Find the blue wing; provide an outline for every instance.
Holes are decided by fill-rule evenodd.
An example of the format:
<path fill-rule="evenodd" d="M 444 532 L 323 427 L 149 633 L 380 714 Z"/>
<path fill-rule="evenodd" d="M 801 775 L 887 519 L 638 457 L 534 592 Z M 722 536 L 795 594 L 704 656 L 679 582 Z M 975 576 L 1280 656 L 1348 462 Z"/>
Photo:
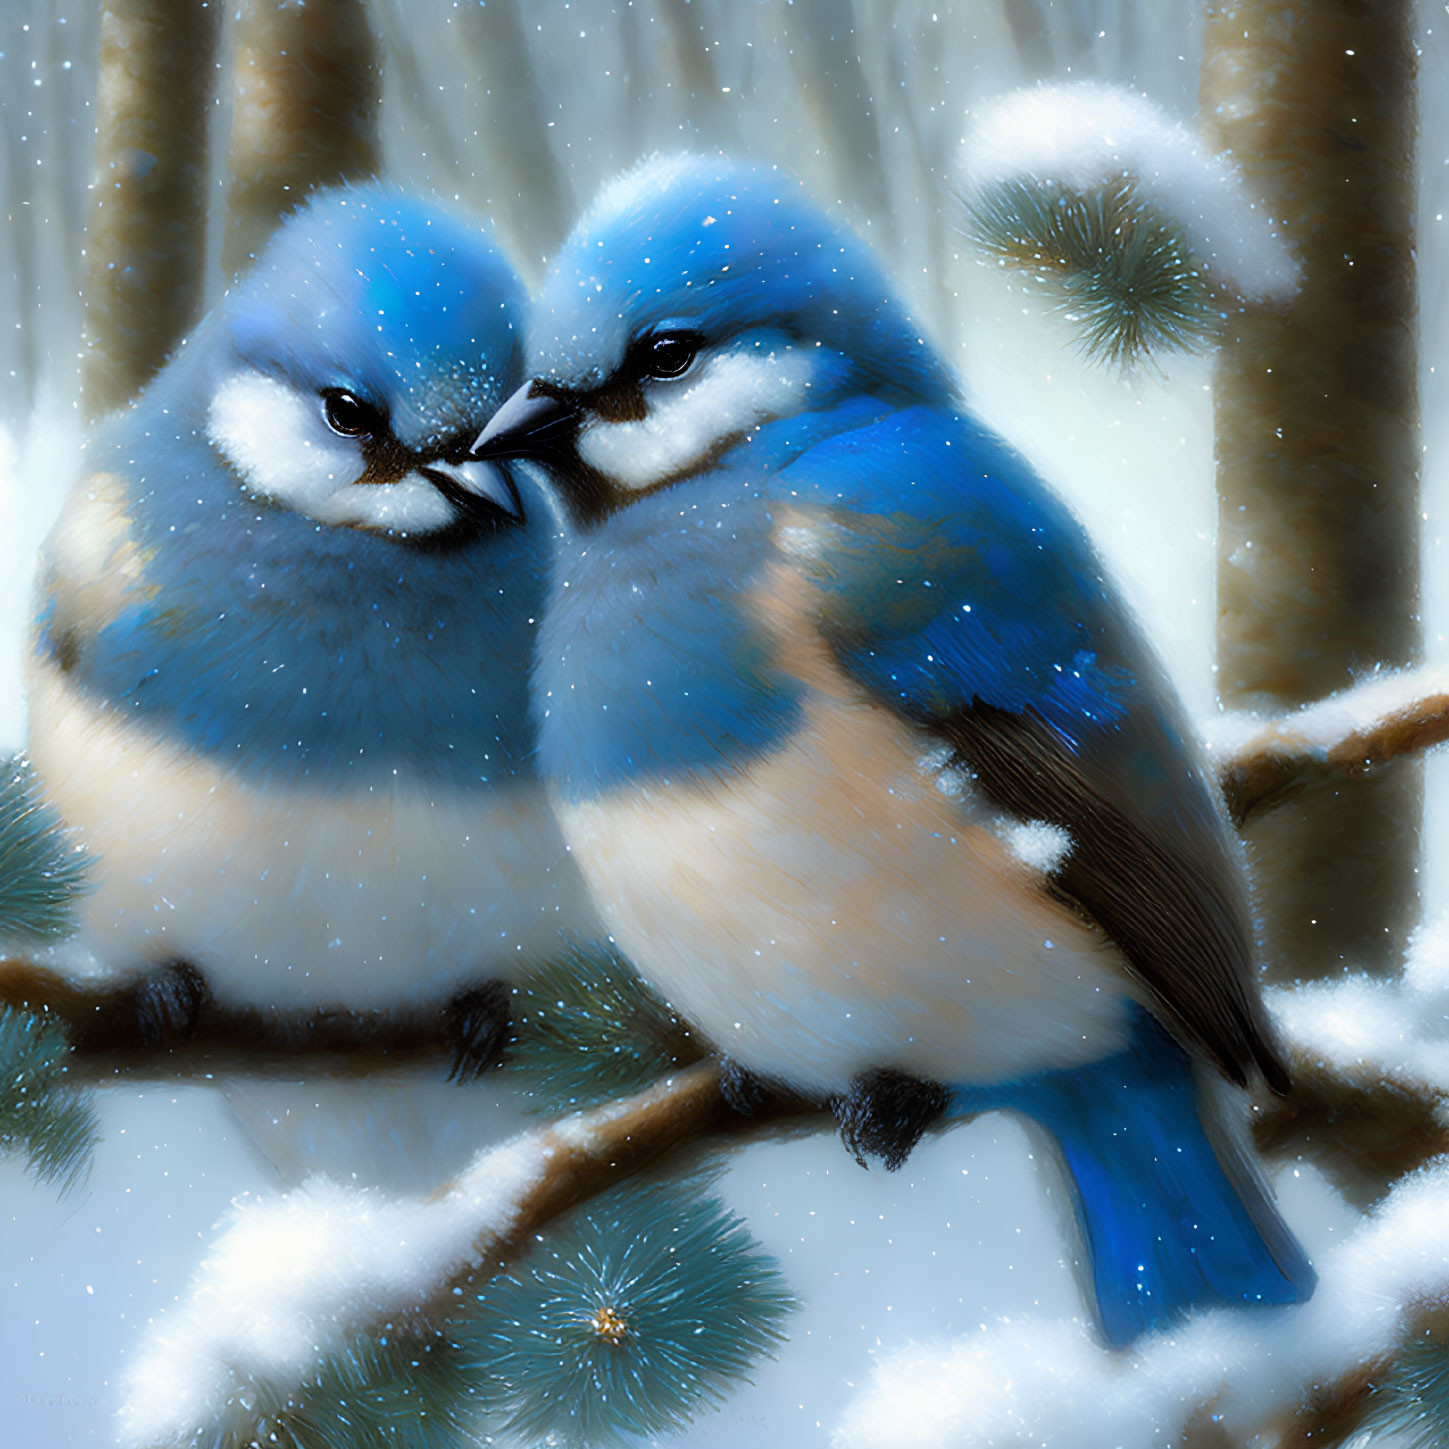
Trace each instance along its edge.
<path fill-rule="evenodd" d="M 1022 819 L 1047 821 L 1071 833 L 1073 847 L 1047 884 L 1112 937 L 1179 1036 L 1205 1050 L 1237 1082 L 1256 1065 L 1275 1089 L 1287 1089 L 1287 1075 L 1253 983 L 1250 916 L 1224 813 L 1165 679 L 1077 522 L 1013 450 L 967 417 L 915 408 L 815 446 L 780 475 L 785 489 L 820 518 L 819 544 L 802 560 L 823 601 L 818 625 L 845 670 L 878 700 L 948 745 L 998 807 Z"/>

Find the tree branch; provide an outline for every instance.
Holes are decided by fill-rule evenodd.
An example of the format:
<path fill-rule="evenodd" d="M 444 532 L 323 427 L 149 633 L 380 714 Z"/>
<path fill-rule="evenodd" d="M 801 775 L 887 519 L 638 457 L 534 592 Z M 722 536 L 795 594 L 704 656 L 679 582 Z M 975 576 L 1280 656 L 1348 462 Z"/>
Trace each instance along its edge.
<path fill-rule="evenodd" d="M 548 1167 L 518 1203 L 510 1231 L 489 1243 L 478 1261 L 442 1285 L 432 1301 L 443 1312 L 453 1303 L 455 1286 L 483 1282 L 526 1253 L 535 1236 L 562 1214 L 617 1185 L 626 1177 L 648 1169 L 680 1149 L 723 1139 L 744 1140 L 794 1126 L 816 1125 L 821 1119 L 821 1108 L 803 1099 L 780 1095 L 764 1100 L 749 1118 L 734 1111 L 723 1098 L 717 1061 L 711 1060 L 695 1064 L 630 1097 L 563 1120 L 537 1131 L 537 1151 Z"/>
<path fill-rule="evenodd" d="M 321 1069 L 346 1074 L 372 1069 L 388 1058 L 441 1055 L 440 1018 L 426 1014 L 328 1012 L 293 1018 L 207 1006 L 194 1036 L 166 1042 L 161 1052 L 144 1044 L 135 1026 L 134 986 L 80 983 L 44 966 L 14 957 L 0 960 L 0 1004 L 53 1016 L 67 1026 L 81 1055 L 95 1060 L 98 1074 L 133 1067 L 155 1074 L 159 1060 L 181 1077 L 218 1069 L 270 1070 L 302 1049 L 325 1056 Z M 1411 671 L 1376 680 L 1269 722 L 1235 726 L 1236 742 L 1219 750 L 1218 778 L 1232 819 L 1239 826 L 1285 802 L 1309 781 L 1367 773 L 1381 764 L 1449 741 L 1449 670 Z"/>
<path fill-rule="evenodd" d="M 142 1040 L 136 1009 L 137 982 L 123 985 L 73 980 L 54 970 L 20 958 L 0 958 L 0 1005 L 57 1020 L 65 1026 L 78 1055 L 73 1074 L 77 1081 L 103 1080 L 129 1070 L 151 1076 L 197 1077 L 227 1071 L 266 1073 L 294 1068 L 299 1049 L 308 1052 L 308 1069 L 319 1075 L 356 1075 L 431 1059 L 446 1062 L 442 1014 L 325 1012 L 289 1017 L 208 1005 L 194 1034 L 153 1045 Z"/>
<path fill-rule="evenodd" d="M 682 1149 L 734 1137 L 783 1130 L 814 1110 L 781 1096 L 746 1120 L 725 1104 L 715 1064 L 702 1062 L 667 1077 L 641 1093 L 534 1130 L 484 1152 L 458 1177 L 424 1198 L 399 1203 L 337 1186 L 310 1202 L 306 1187 L 288 1201 L 244 1210 L 210 1251 L 208 1269 L 175 1308 L 152 1326 L 130 1367 L 123 1439 L 152 1449 L 178 1449 L 193 1442 L 198 1423 L 210 1422 L 216 1442 L 249 1442 L 272 1405 L 296 1408 L 319 1383 L 324 1362 L 349 1352 L 349 1345 L 379 1336 L 417 1343 L 420 1359 L 461 1309 L 489 1281 L 530 1252 L 539 1237 L 563 1214 Z M 310 1219 L 323 1222 L 330 1245 L 349 1265 L 341 1274 L 326 1254 L 278 1248 L 310 1233 Z M 266 1352 L 257 1358 L 252 1325 L 266 1320 Z M 219 1311 L 209 1276 L 228 1283 L 225 1311 Z"/>
<path fill-rule="evenodd" d="M 1393 1356 L 1387 1356 L 1358 1366 L 1334 1383 L 1314 1386 L 1292 1418 L 1284 1425 L 1275 1441 L 1279 1449 L 1333 1449 L 1350 1441 L 1363 1422 L 1373 1394 L 1393 1368 Z"/>
<path fill-rule="evenodd" d="M 1233 823 L 1241 829 L 1248 821 L 1280 804 L 1307 785 L 1330 779 L 1364 775 L 1393 759 L 1421 752 L 1449 740 L 1449 682 L 1440 671 L 1421 671 L 1396 677 L 1395 684 L 1414 683 L 1431 687 L 1411 698 L 1398 699 L 1378 681 L 1268 723 L 1220 766 L 1220 781 Z"/>
<path fill-rule="evenodd" d="M 1293 1091 L 1286 1099 L 1262 1095 L 1253 1118 L 1254 1143 L 1263 1156 L 1281 1159 L 1303 1155 L 1310 1157 L 1347 1199 L 1363 1211 L 1381 1199 L 1393 1182 L 1437 1156 L 1449 1152 L 1449 1129 L 1441 1119 L 1445 1100 L 1434 1090 L 1385 1079 L 1363 1082 L 1350 1081 L 1311 1055 L 1297 1050 L 1292 1058 Z"/>
<path fill-rule="evenodd" d="M 723 1097 L 718 1062 L 709 1059 L 675 1071 L 639 1093 L 549 1124 L 481 1155 L 463 1175 L 408 1208 L 422 1238 L 441 1223 L 447 1251 L 419 1255 L 433 1265 L 425 1276 L 386 1277 L 393 1259 L 379 1247 L 375 1266 L 365 1229 L 349 1249 L 372 1284 L 363 1302 L 325 1276 L 295 1296 L 297 1361 L 254 1366 L 238 1359 L 222 1325 L 211 1326 L 204 1282 L 162 1325 L 138 1361 L 164 1366 L 180 1340 L 196 1340 L 208 1364 L 203 1379 L 222 1388 L 239 1412 L 254 1401 L 255 1378 L 282 1403 L 304 1395 L 324 1356 L 344 1351 L 348 1336 L 373 1333 L 377 1314 L 423 1345 L 445 1330 L 451 1312 L 520 1259 L 556 1220 L 629 1178 L 687 1154 L 787 1130 L 816 1130 L 832 1121 L 825 1105 L 783 1095 L 766 1096 L 749 1117 L 736 1112 Z M 1260 1103 L 1255 1126 L 1258 1144 L 1269 1155 L 1309 1152 L 1364 1206 L 1381 1196 L 1384 1185 L 1449 1146 L 1438 1112 L 1441 1094 L 1430 1085 L 1350 1081 L 1304 1048 L 1296 1054 L 1297 1087 L 1291 1098 Z M 1449 689 L 1421 674 L 1376 683 L 1251 731 L 1221 765 L 1221 779 L 1239 814 L 1268 809 L 1312 771 L 1345 773 L 1449 738 Z M 123 1030 L 107 1027 L 99 999 L 34 967 L 15 962 L 0 975 L 0 997 L 35 1010 L 38 1003 L 75 1025 L 93 1061 L 111 1066 L 146 1060 Z M 1316 1386 L 1280 1427 L 1284 1444 L 1340 1443 L 1362 1421 L 1387 1359 L 1357 1367 L 1341 1381 Z M 329 1070 L 370 1069 L 402 1053 L 429 1050 L 427 1023 L 341 1017 L 313 1018 L 299 1028 L 333 1053 Z M 214 1069 L 218 1052 L 249 1066 L 277 1062 L 279 1024 L 254 1014 L 212 1015 L 195 1041 L 172 1044 L 166 1058 L 177 1070 Z M 186 1443 L 176 1408 L 161 1394 L 160 1421 L 149 1422 L 140 1441 L 153 1446 Z M 222 1240 L 216 1253 L 260 1252 L 243 1214 L 237 1244 Z M 123 1019 L 124 992 L 106 998 Z M 370 1200 L 358 1206 L 359 1222 L 375 1209 Z"/>

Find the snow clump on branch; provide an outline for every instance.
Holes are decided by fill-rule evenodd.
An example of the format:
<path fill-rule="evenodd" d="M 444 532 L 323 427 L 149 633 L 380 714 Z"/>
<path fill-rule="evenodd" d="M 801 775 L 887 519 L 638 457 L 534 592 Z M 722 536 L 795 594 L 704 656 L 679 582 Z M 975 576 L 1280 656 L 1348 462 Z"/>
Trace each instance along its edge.
<path fill-rule="evenodd" d="M 1194 133 L 1144 96 L 1093 82 L 1021 89 L 982 107 L 963 148 L 962 181 L 966 197 L 1016 182 L 1082 196 L 1130 179 L 1139 199 L 1179 228 L 1195 256 L 1209 264 L 1215 277 L 1245 299 L 1282 302 L 1293 296 L 1299 277 L 1297 263 L 1266 207 L 1250 195 L 1230 159 L 1210 154 Z"/>

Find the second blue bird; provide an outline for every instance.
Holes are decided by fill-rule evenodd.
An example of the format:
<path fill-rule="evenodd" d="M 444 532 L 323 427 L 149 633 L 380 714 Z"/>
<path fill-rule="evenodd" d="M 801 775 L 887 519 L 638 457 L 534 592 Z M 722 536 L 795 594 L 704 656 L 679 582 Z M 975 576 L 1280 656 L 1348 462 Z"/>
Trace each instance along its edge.
<path fill-rule="evenodd" d="M 476 224 L 389 187 L 369 184 L 323 195 L 298 211 L 136 402 L 100 427 L 44 551 L 30 674 L 30 751 L 50 799 L 98 856 L 80 939 L 113 979 L 134 984 L 141 1038 L 152 1042 L 193 1028 L 199 1012 L 246 1013 L 278 1026 L 442 1015 L 463 1069 L 485 1065 L 499 1046 L 507 998 L 494 984 L 555 951 L 561 929 L 587 922 L 587 904 L 534 770 L 526 686 L 555 528 L 545 502 L 505 468 L 467 458 L 477 431 L 520 378 L 524 295 L 511 266 Z"/>
<path fill-rule="evenodd" d="M 927 1126 L 944 1115 L 1003 1108 L 1027 1114 L 1052 1133 L 1067 1168 L 1099 1320 L 1110 1343 L 1123 1344 L 1201 1304 L 1292 1304 L 1312 1292 L 1314 1271 L 1274 1208 L 1238 1132 L 1228 1083 L 1287 1087 L 1287 1073 L 1256 987 L 1241 865 L 1219 800 L 1168 684 L 1074 517 L 961 402 L 954 379 L 895 298 L 868 251 L 777 172 L 684 157 L 650 164 L 608 189 L 566 245 L 533 312 L 529 383 L 498 412 L 478 442 L 479 457 L 541 459 L 573 524 L 545 615 L 537 687 L 541 755 L 570 845 L 621 948 L 726 1057 L 739 1099 L 751 1074 L 831 1101 L 852 1149 L 898 1165 Z"/>

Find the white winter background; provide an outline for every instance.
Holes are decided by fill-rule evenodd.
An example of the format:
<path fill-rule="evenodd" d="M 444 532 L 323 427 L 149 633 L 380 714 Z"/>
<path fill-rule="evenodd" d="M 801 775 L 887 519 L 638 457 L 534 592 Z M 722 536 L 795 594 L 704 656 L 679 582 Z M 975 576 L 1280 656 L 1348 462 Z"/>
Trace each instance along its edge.
<path fill-rule="evenodd" d="M 546 144 L 580 207 L 603 180 L 648 150 L 718 143 L 786 165 L 876 241 L 985 417 L 1028 453 L 1082 514 L 1200 716 L 1214 713 L 1211 366 L 1194 359 L 1130 381 L 1081 365 L 1063 325 L 999 272 L 975 264 L 956 237 L 949 183 L 959 143 L 981 103 L 1027 81 L 1002 0 L 703 0 L 531 1 L 523 6 Z M 103 1139 L 86 1186 L 60 1203 L 11 1161 L 0 1164 L 0 1439 L 19 1449 L 111 1442 L 123 1380 L 148 1326 L 176 1304 L 236 1200 L 273 1199 L 312 1173 L 415 1191 L 461 1169 L 477 1146 L 512 1132 L 520 1119 L 491 1085 L 463 1090 L 428 1080 L 311 1081 L 301 1061 L 287 1079 L 151 1085 L 127 1079 L 99 1093 Z M 1082 1317 L 1055 1208 L 1036 1179 L 1028 1136 L 1009 1118 L 989 1115 L 928 1142 L 897 1175 L 860 1171 L 830 1136 L 737 1151 L 722 1190 L 780 1262 L 803 1304 L 782 1357 L 687 1437 L 698 1446 L 826 1444 L 859 1404 L 881 1359 L 927 1341 L 943 1356 L 1010 1335 L 1025 1369 L 1074 1339 L 1052 1325 Z M 5 0 L 0 6 L 0 206 L 0 745 L 20 746 L 25 729 L 19 665 L 34 550 L 61 505 L 77 456 L 78 264 L 88 180 L 99 0 Z M 1429 661 L 1444 663 L 1449 600 L 1439 528 L 1449 506 L 1449 144 L 1449 7 L 1425 0 L 1419 17 L 1423 151 L 1420 238 L 1426 629 Z M 495 152 L 515 142 L 476 128 L 479 83 L 454 40 L 452 0 L 387 0 L 376 15 L 416 73 L 388 70 L 383 126 L 388 171 L 489 210 Z M 1139 89 L 1180 118 L 1193 114 L 1201 50 L 1200 6 L 1185 0 L 1038 0 L 1055 79 L 1102 79 Z M 1277 1179 L 1284 1211 L 1316 1255 L 1330 1251 L 1356 1221 L 1312 1169 L 1288 1167 Z M 939 1381 L 924 1369 L 882 1413 L 858 1444 L 936 1442 L 920 1425 L 949 1407 Z M 886 164 L 870 175 L 854 164 L 840 117 L 809 103 L 809 76 L 822 74 L 870 121 Z M 1426 918 L 1449 904 L 1444 770 L 1435 767 L 1425 874 Z M 453 121 L 448 147 L 428 123 Z M 220 101 L 214 135 L 225 138 L 226 99 Z M 534 280 L 542 259 L 518 258 Z"/>

